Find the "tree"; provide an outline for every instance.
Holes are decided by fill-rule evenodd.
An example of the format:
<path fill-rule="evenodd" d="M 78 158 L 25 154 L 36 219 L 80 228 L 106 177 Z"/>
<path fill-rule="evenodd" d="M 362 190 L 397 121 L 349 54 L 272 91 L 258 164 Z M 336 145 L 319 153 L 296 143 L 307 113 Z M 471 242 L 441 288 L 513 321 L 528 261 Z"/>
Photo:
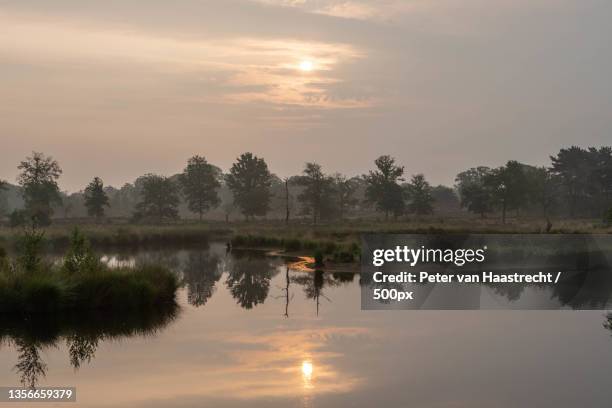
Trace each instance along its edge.
<path fill-rule="evenodd" d="M 502 213 L 502 223 L 506 223 L 506 215 L 508 210 L 516 209 L 517 211 L 527 203 L 528 185 L 524 170 L 525 166 L 516 161 L 508 161 L 507 165 L 494 169 L 485 176 L 484 183 L 490 192 L 493 204 L 499 207 Z"/>
<path fill-rule="evenodd" d="M 105 213 L 105 207 L 109 207 L 109 200 L 104 188 L 103 181 L 99 177 L 95 177 L 88 185 L 85 189 L 84 196 L 84 200 L 88 215 L 97 219 L 103 217 Z"/>
<path fill-rule="evenodd" d="M 548 217 L 550 212 L 558 203 L 561 189 L 561 182 L 558 176 L 554 175 L 544 167 L 533 167 L 529 166 L 525 171 L 525 175 L 527 182 L 527 188 L 529 192 L 529 201 L 540 209 L 543 217 Z"/>
<path fill-rule="evenodd" d="M 222 186 L 220 191 L 221 203 L 222 201 L 221 207 L 226 223 L 230 223 L 230 217 L 236 208 L 234 204 L 232 192 L 226 186 Z"/>
<path fill-rule="evenodd" d="M 597 216 L 604 214 L 612 204 L 612 147 L 607 146 L 597 149 L 593 147 L 588 149 L 590 160 L 591 172 L 589 178 L 589 185 L 588 192 L 594 196 L 593 205 L 593 209 Z"/>
<path fill-rule="evenodd" d="M 296 178 L 296 184 L 304 187 L 303 191 L 299 194 L 298 199 L 302 202 L 305 213 L 313 215 L 313 224 L 317 224 L 317 220 L 320 220 L 325 211 L 330 207 L 329 203 L 333 189 L 333 180 L 324 174 L 320 165 L 315 163 L 306 163 L 302 176 Z"/>
<path fill-rule="evenodd" d="M 353 179 L 348 179 L 344 176 L 340 174 L 335 174 L 333 177 L 333 182 L 334 188 L 337 198 L 337 205 L 338 215 L 340 219 L 343 219 L 350 210 L 352 210 L 357 205 L 358 201 L 354 196 L 358 188 L 357 180 Z"/>
<path fill-rule="evenodd" d="M 5 197 L 3 196 L 3 192 L 4 190 L 8 190 L 8 183 L 0 179 L 0 220 L 4 217 L 7 210 L 5 201 Z"/>
<path fill-rule="evenodd" d="M 565 149 L 561 149 L 556 156 L 550 156 L 552 163 L 551 172 L 561 178 L 568 198 L 569 212 L 572 217 L 576 215 L 577 207 L 580 200 L 585 198 L 590 174 L 588 151 L 576 146 Z"/>
<path fill-rule="evenodd" d="M 233 165 L 226 179 L 228 186 L 232 192 L 234 197 L 234 202 L 241 210 L 243 214 L 247 219 L 254 216 L 263 216 L 268 212 L 271 195 L 270 190 L 272 176 L 264 159 L 258 157 L 249 152 L 241 155 Z"/>
<path fill-rule="evenodd" d="M 385 213 L 386 220 L 391 212 L 395 217 L 404 211 L 405 203 L 402 189 L 398 182 L 404 180 L 400 177 L 404 174 L 404 168 L 395 164 L 395 159 L 387 155 L 383 155 L 376 159 L 375 163 L 377 170 L 371 171 L 364 177 L 368 184 L 366 191 L 366 198 L 369 203 L 375 204 L 377 209 Z"/>
<path fill-rule="evenodd" d="M 290 214 L 290 199 L 289 182 L 289 178 L 286 178 L 282 181 L 284 181 L 285 193 L 285 224 L 287 225 L 289 224 Z"/>
<path fill-rule="evenodd" d="M 180 201 L 176 184 L 170 178 L 152 174 L 147 174 L 137 181 L 141 186 L 141 201 L 137 204 L 135 218 L 139 219 L 144 218 L 150 218 L 159 221 L 166 219 L 174 219 L 178 218 L 178 212 L 177 208 Z"/>
<path fill-rule="evenodd" d="M 456 187 L 458 191 L 462 208 L 467 208 L 468 211 L 478 214 L 483 218 L 492 211 L 493 203 L 490 189 L 484 183 L 485 179 L 491 172 L 490 168 L 483 166 L 479 166 L 460 173 L 456 176 Z"/>
<path fill-rule="evenodd" d="M 453 188 L 442 185 L 439 185 L 431 188 L 431 194 L 434 199 L 435 207 L 435 212 L 440 213 L 455 213 L 459 211 L 461 207 L 459 199 L 456 192 Z"/>
<path fill-rule="evenodd" d="M 61 203 L 61 196 L 57 181 L 62 173 L 62 171 L 57 161 L 50 157 L 38 152 L 34 152 L 22 162 L 17 168 L 22 171 L 18 177 L 18 182 L 21 187 L 27 213 L 35 226 L 44 225 L 49 225 L 53 214 L 53 204 L 57 204 Z"/>
<path fill-rule="evenodd" d="M 204 157 L 196 155 L 188 160 L 187 166 L 179 177 L 179 182 L 181 186 L 183 194 L 186 199 L 189 210 L 198 214 L 201 222 L 204 213 L 211 209 L 219 206 L 220 202 L 217 190 L 220 188 L 219 176 L 220 178 L 220 170 L 208 163 Z"/>
<path fill-rule="evenodd" d="M 408 211 L 417 215 L 427 215 L 433 213 L 433 207 L 434 199 L 431 192 L 431 186 L 426 180 L 423 174 L 417 174 L 412 177 L 410 183 L 406 186 L 409 198 Z"/>

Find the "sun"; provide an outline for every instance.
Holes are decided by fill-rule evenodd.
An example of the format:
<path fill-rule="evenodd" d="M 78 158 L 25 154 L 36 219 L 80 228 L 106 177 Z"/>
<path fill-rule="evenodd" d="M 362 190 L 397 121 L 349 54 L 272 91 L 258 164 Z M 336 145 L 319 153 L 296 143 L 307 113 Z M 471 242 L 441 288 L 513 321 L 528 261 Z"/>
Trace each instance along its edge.
<path fill-rule="evenodd" d="M 308 60 L 302 60 L 299 64 L 299 69 L 302 71 L 307 72 L 312 71 L 314 66 L 312 61 Z"/>
<path fill-rule="evenodd" d="M 313 372 L 313 367 L 312 362 L 308 361 L 303 361 L 302 364 L 302 373 L 304 378 L 310 380 L 312 376 Z"/>

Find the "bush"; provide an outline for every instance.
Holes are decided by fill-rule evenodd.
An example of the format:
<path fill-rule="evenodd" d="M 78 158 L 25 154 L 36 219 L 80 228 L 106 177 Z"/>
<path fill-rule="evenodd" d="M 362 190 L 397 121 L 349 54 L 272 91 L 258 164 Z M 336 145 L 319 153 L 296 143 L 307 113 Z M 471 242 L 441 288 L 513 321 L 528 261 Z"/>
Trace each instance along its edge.
<path fill-rule="evenodd" d="M 34 229 L 25 231 L 19 242 L 20 256 L 18 260 L 19 265 L 26 273 L 35 273 L 40 269 L 42 262 L 40 255 L 44 241 L 44 232 Z"/>
<path fill-rule="evenodd" d="M 75 228 L 71 236 L 71 244 L 69 249 L 64 258 L 64 269 L 67 273 L 72 274 L 79 272 L 86 273 L 90 273 L 98 269 L 98 261 L 92 252 L 89 243 L 84 236 L 80 232 L 78 228 Z"/>

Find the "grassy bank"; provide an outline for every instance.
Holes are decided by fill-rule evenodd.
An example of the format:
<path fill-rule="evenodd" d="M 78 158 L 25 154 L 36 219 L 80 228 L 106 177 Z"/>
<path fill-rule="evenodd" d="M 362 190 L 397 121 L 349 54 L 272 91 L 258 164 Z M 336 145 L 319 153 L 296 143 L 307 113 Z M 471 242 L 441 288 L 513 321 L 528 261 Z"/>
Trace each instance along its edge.
<path fill-rule="evenodd" d="M 45 229 L 45 239 L 50 249 L 57 251 L 69 247 L 71 232 L 76 224 L 94 248 L 141 248 L 145 247 L 206 245 L 209 241 L 232 240 L 237 247 L 283 249 L 292 253 L 300 252 L 305 255 L 313 255 L 316 250 L 330 256 L 343 257 L 348 255 L 360 241 L 360 235 L 366 233 L 479 233 L 498 234 L 521 233 L 531 234 L 548 233 L 570 234 L 583 233 L 612 233 L 612 227 L 602 224 L 601 220 L 577 219 L 552 219 L 549 226 L 546 220 L 538 218 L 522 218 L 510 219 L 503 225 L 498 218 L 442 217 L 429 216 L 420 218 L 384 221 L 379 219 L 351 219 L 340 222 L 313 225 L 305 220 L 292 220 L 287 226 L 283 221 L 273 220 L 241 221 L 228 223 L 220 222 L 199 222 L 185 220 L 172 224 L 152 225 L 129 224 L 120 222 L 104 224 L 83 224 L 83 219 L 77 222 L 62 220 Z M 0 246 L 14 248 L 22 231 L 0 226 Z"/>
<path fill-rule="evenodd" d="M 232 230 L 223 226 L 214 226 L 198 224 L 152 225 L 112 225 L 79 224 L 78 228 L 93 246 L 98 248 L 113 247 L 142 247 L 172 245 L 197 245 L 206 243 L 211 239 L 219 239 L 230 235 Z M 70 244 L 70 236 L 76 224 L 58 224 L 45 228 L 45 241 L 48 246 L 57 250 L 68 248 Z M 18 239 L 22 232 L 19 228 L 13 229 L 4 227 L 0 229 L 0 246 L 13 247 L 17 244 Z"/>
<path fill-rule="evenodd" d="M 33 313 L 44 313 L 51 314 L 77 311 L 81 312 L 95 310 L 132 311 L 151 307 L 157 304 L 173 302 L 178 283 L 175 275 L 162 268 L 156 267 L 144 267 L 133 269 L 110 269 L 101 266 L 95 273 L 70 275 L 58 268 L 47 268 L 35 273 L 13 273 L 5 271 L 0 274 L 0 313 L 28 314 Z"/>
<path fill-rule="evenodd" d="M 91 250 L 88 242 L 79 231 L 75 230 L 71 235 L 69 249 L 66 253 L 63 262 L 56 264 L 45 264 L 40 255 L 44 239 L 44 233 L 36 231 L 26 232 L 20 239 L 18 256 L 10 260 L 4 251 L 0 251 L 0 314 L 47 314 L 84 313 L 92 311 L 108 310 L 122 312 L 130 312 L 173 302 L 179 285 L 177 277 L 169 270 L 156 266 L 145 266 L 134 268 L 112 269 L 101 263 Z"/>

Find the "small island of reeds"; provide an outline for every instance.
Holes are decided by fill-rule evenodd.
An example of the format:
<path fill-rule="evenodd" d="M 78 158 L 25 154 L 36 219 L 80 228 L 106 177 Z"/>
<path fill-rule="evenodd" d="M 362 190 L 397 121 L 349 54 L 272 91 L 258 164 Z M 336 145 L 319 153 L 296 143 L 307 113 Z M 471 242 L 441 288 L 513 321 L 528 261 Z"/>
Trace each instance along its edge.
<path fill-rule="evenodd" d="M 20 240 L 18 253 L 12 257 L 0 248 L 0 314 L 20 315 L 43 314 L 56 316 L 60 315 L 88 314 L 103 311 L 126 313 L 134 313 L 165 306 L 175 303 L 175 295 L 179 285 L 178 279 L 170 270 L 157 266 L 141 266 L 130 268 L 111 268 L 104 264 L 93 254 L 85 237 L 76 228 L 72 233 L 70 245 L 61 262 L 46 263 L 41 254 L 41 248 L 44 238 L 44 233 L 36 230 L 25 230 Z"/>

